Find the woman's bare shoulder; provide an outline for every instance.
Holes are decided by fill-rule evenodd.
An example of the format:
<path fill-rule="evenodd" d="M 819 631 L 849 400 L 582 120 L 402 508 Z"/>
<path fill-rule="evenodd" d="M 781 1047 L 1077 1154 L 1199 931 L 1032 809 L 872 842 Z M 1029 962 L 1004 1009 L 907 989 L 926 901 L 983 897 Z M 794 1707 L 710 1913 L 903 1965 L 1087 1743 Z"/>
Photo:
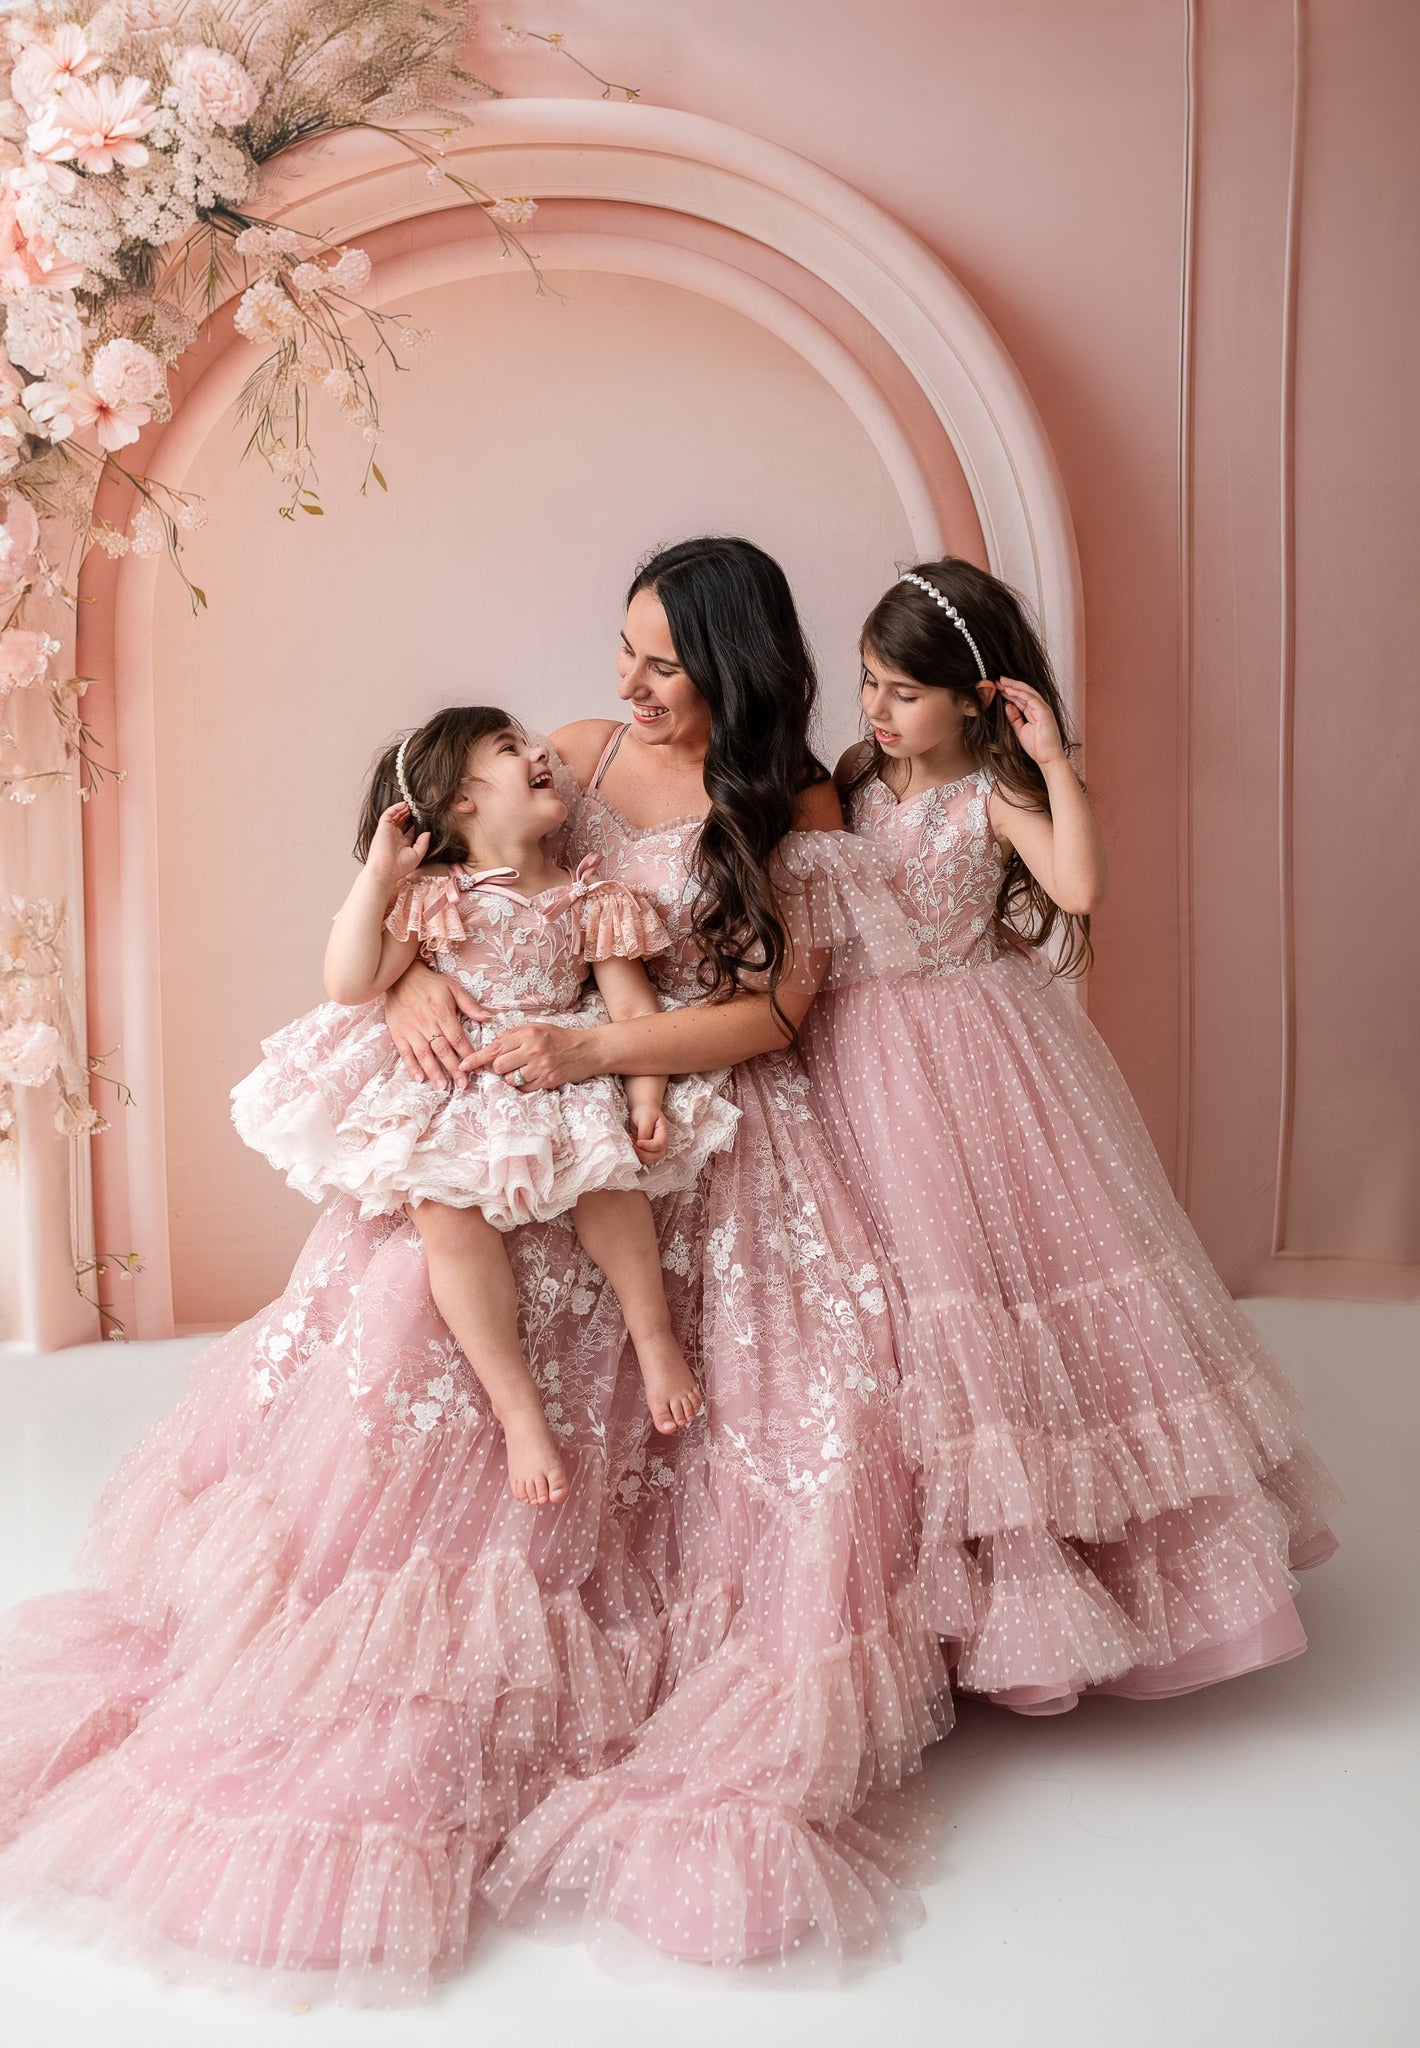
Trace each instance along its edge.
<path fill-rule="evenodd" d="M 588 784 L 603 750 L 617 727 L 617 720 L 591 718 L 573 721 L 557 729 L 549 735 L 550 742 L 563 762 L 584 787 Z"/>
<path fill-rule="evenodd" d="M 803 790 L 797 800 L 793 829 L 800 831 L 835 831 L 843 828 L 844 822 L 839 796 L 832 780 L 826 779 Z"/>

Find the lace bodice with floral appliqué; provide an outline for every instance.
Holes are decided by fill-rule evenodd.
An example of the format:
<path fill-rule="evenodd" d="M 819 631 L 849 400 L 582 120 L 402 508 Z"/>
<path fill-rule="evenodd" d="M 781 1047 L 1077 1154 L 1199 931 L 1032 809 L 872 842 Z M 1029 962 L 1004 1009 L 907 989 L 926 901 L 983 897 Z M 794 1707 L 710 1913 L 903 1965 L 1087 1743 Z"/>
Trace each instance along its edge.
<path fill-rule="evenodd" d="M 626 886 L 600 876 L 601 860 L 594 854 L 581 859 L 567 881 L 530 897 L 508 887 L 503 880 L 512 870 L 472 871 L 456 866 L 443 873 L 415 875 L 398 893 L 385 922 L 397 938 L 417 938 L 423 957 L 440 972 L 457 978 L 470 995 L 493 1013 L 536 1011 L 555 1014 L 577 1006 L 591 961 L 615 957 L 640 958 L 664 945 L 666 935 L 654 912 Z"/>
<path fill-rule="evenodd" d="M 877 777 L 855 792 L 849 806 L 849 825 L 855 833 L 889 842 L 898 855 L 891 885 L 917 940 L 922 972 L 937 975 L 959 973 L 992 961 L 1001 950 L 994 928 L 994 911 L 1004 869 L 1004 853 L 990 825 L 988 806 L 994 779 L 986 769 L 899 801 Z"/>

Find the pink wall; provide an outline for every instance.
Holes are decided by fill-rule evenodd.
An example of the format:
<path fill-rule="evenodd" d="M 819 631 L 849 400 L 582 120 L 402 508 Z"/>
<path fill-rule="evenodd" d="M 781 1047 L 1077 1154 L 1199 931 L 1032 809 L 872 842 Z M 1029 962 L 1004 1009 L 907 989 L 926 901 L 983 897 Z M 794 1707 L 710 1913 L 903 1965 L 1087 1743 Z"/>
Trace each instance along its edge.
<path fill-rule="evenodd" d="M 1417 824 L 1399 781 L 1418 717 L 1407 691 L 1417 586 L 1401 551 L 1415 531 L 1415 384 L 1400 356 L 1417 301 L 1411 246 L 1417 145 L 1410 107 L 1420 16 L 1402 0 L 1099 0 L 1063 8 L 1049 0 L 897 0 L 887 7 L 725 0 L 669 11 L 657 0 L 567 0 L 557 21 L 590 64 L 639 83 L 648 102 L 707 115 L 800 152 L 856 186 L 922 237 L 977 297 L 1027 381 L 1064 474 L 1086 590 L 1090 778 L 1115 863 L 1090 1000 L 1211 1251 L 1238 1288 L 1403 1294 L 1420 1285 L 1414 965 L 1404 939 Z M 782 553 L 814 621 L 829 678 L 842 676 L 853 615 L 901 550 L 892 491 L 847 413 L 753 329 L 668 291 L 588 278 L 556 313 L 572 345 L 541 364 L 547 409 L 538 407 L 522 313 L 438 308 L 439 347 L 466 364 L 471 590 L 490 544 L 515 565 L 542 536 L 526 501 L 530 477 L 549 497 L 561 583 L 535 578 L 525 605 L 540 660 L 598 646 L 626 557 L 664 532 L 732 513 Z M 443 570 L 459 573 L 437 461 L 448 439 L 421 417 L 418 377 L 393 392 L 390 505 L 351 505 L 303 536 L 275 526 L 269 484 L 235 468 L 223 433 L 202 454 L 215 522 L 201 580 L 210 585 L 237 534 L 261 572 L 188 628 L 170 592 L 160 597 L 161 863 L 165 932 L 195 918 L 186 839 L 215 821 L 217 892 L 239 924 L 265 913 L 272 869 L 241 899 L 256 830 L 249 808 L 208 809 L 202 774 L 239 758 L 258 789 L 286 657 L 350 695 L 348 734 L 321 757 L 314 698 L 288 706 L 303 774 L 320 759 L 313 843 L 338 847 L 368 723 L 409 702 L 399 662 L 433 687 L 449 585 L 380 605 L 373 638 L 386 683 L 370 682 L 370 632 L 354 632 L 342 591 L 367 589 L 372 553 L 397 566 L 406 521 L 443 536 Z M 220 1128 L 225 1088 L 247 1062 L 254 1034 L 307 999 L 307 959 L 340 863 L 301 847 L 299 928 L 276 982 L 236 975 L 236 1007 L 211 1024 L 209 981 L 233 970 L 204 940 L 164 996 L 166 1103 L 177 1319 L 219 1322 L 270 1293 L 306 1216 Z M 663 381 L 670 342 L 706 411 L 679 453 L 657 404 L 601 495 L 590 488 L 609 414 Z M 583 93 L 578 74 L 532 51 L 496 56 L 511 91 Z M 514 387 L 484 421 L 488 349 Z M 664 518 L 634 518 L 648 462 Z M 565 503 L 556 494 L 557 435 L 577 480 Z M 494 591 L 476 637 L 503 632 Z"/>

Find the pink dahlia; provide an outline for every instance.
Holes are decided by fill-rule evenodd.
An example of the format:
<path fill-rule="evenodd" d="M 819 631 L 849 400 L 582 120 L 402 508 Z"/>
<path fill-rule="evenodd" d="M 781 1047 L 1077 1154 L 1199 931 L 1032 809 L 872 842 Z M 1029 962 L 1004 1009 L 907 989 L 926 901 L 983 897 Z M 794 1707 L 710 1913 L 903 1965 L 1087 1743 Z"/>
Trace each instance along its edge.
<path fill-rule="evenodd" d="M 116 163 L 133 169 L 147 164 L 149 152 L 138 139 L 149 131 L 158 113 L 149 99 L 148 81 L 132 75 L 119 82 L 107 73 L 90 82 L 78 79 L 63 95 L 54 99 L 30 125 L 27 139 L 34 155 L 43 161 L 74 162 L 82 169 L 96 175 L 108 174 Z"/>

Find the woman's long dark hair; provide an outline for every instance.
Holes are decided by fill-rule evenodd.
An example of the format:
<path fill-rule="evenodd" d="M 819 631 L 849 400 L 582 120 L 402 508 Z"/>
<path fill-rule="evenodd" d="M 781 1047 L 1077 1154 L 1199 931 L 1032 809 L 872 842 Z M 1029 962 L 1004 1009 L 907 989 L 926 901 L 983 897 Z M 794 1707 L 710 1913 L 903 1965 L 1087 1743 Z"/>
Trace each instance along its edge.
<path fill-rule="evenodd" d="M 828 771 L 812 752 L 808 733 L 818 691 L 815 668 L 784 572 L 768 554 L 743 538 L 711 537 L 684 541 L 654 554 L 637 571 L 626 600 L 652 590 L 663 607 L 678 661 L 710 709 L 711 731 L 703 772 L 711 807 L 698 838 L 693 867 L 700 885 L 692 926 L 703 951 L 702 982 L 712 998 L 767 983 L 772 1000 L 789 961 L 789 943 L 768 870 L 772 854 L 794 824 L 798 798 L 805 789 L 828 779 Z M 794 1034 L 775 1001 L 775 1013 L 789 1038 Z"/>
<path fill-rule="evenodd" d="M 423 865 L 464 862 L 469 849 L 450 809 L 465 778 L 471 749 L 479 742 L 508 731 L 521 735 L 522 729 L 504 710 L 488 706 L 460 706 L 443 709 L 419 728 L 388 743 L 375 762 L 360 813 L 354 850 L 357 859 L 364 862 L 383 811 L 398 802 L 409 800 L 413 809 L 412 830 L 431 834 Z M 399 785 L 396 768 L 401 742 L 405 745 L 403 772 L 408 799 Z"/>
<path fill-rule="evenodd" d="M 899 580 L 883 595 L 864 623 L 859 646 L 886 667 L 925 687 L 947 689 L 978 712 L 963 725 L 962 742 L 977 766 L 989 769 L 1012 803 L 1049 814 L 1048 793 L 1042 771 L 1018 743 L 999 691 L 984 708 L 976 691 L 981 676 L 966 637 L 932 598 L 913 585 Z M 961 614 L 979 649 L 988 679 L 1011 678 L 1026 683 L 1043 697 L 1056 719 L 1068 757 L 1078 750 L 1046 651 L 1020 597 L 1001 581 L 961 558 L 948 558 L 916 565 L 914 572 L 939 589 Z M 1089 917 L 1064 912 L 1038 883 L 1014 848 L 1007 859 L 995 909 L 995 928 L 1001 943 L 1018 949 L 1056 942 L 1055 973 L 1072 977 L 1088 970 L 1092 960 Z M 870 736 L 868 753 L 844 792 L 848 798 L 882 771 L 887 757 Z"/>

